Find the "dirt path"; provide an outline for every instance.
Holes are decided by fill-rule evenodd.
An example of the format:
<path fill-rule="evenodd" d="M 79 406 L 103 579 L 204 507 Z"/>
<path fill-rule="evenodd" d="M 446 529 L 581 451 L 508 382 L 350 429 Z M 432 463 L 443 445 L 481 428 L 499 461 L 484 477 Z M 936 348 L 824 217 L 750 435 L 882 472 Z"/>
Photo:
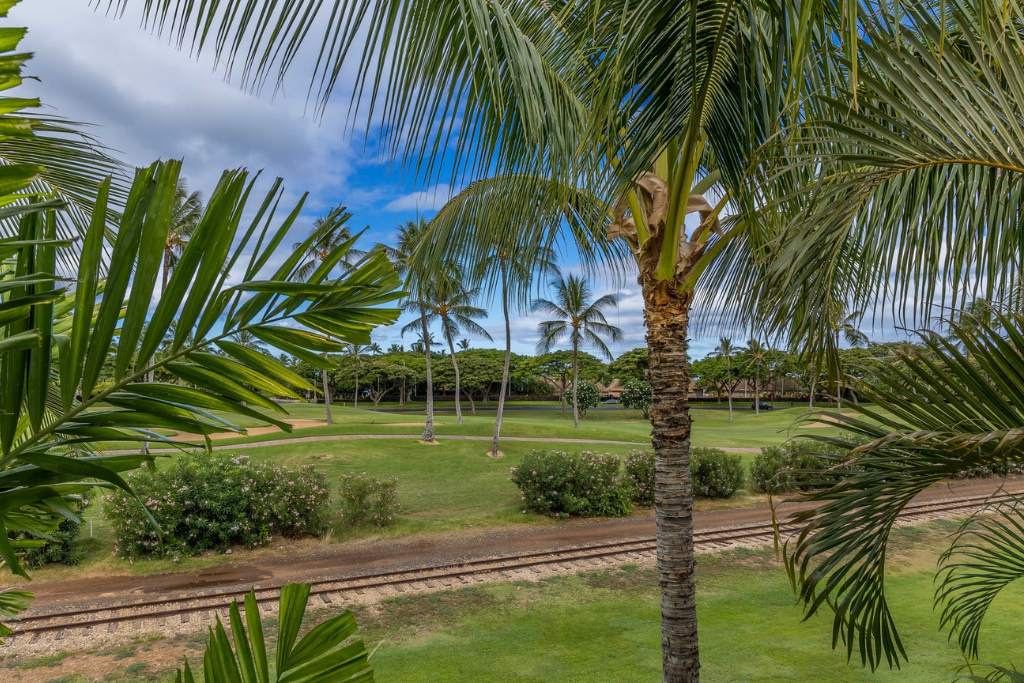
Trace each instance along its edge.
<path fill-rule="evenodd" d="M 551 549 L 590 543 L 619 541 L 653 536 L 655 530 L 653 512 L 620 519 L 572 520 L 544 526 L 515 526 L 389 539 L 368 539 L 336 544 L 315 541 L 287 542 L 257 551 L 239 553 L 238 560 L 205 570 L 144 576 L 110 575 L 45 582 L 33 582 L 30 589 L 37 594 L 31 611 L 47 611 L 75 606 L 122 602 L 159 596 L 167 597 L 204 590 L 236 588 L 349 576 L 378 572 L 407 570 L 419 566 Z M 1024 493 L 1023 476 L 1008 479 L 959 481 L 935 485 L 918 497 L 919 501 L 957 496 L 986 495 L 1003 486 L 1014 492 Z M 725 509 L 695 513 L 695 527 L 700 530 L 760 523 L 770 520 L 766 504 L 753 507 Z M 783 512 L 795 511 L 807 505 L 785 504 Z"/>

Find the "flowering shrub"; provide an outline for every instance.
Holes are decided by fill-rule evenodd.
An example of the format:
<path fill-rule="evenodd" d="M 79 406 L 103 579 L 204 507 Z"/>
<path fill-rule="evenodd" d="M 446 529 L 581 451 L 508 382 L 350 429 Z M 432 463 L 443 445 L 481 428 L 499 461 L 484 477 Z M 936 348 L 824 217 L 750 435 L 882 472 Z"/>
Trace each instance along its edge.
<path fill-rule="evenodd" d="M 273 535 L 294 536 L 322 533 L 326 528 L 328 489 L 324 476 L 309 466 L 296 470 L 268 464 L 254 464 L 246 456 L 222 456 L 213 453 L 177 457 L 167 469 L 138 471 L 128 478 L 137 499 L 119 490 L 112 492 L 106 501 L 105 512 L 116 532 L 115 552 L 125 558 L 190 554 L 237 545 L 254 547 L 267 543 Z M 143 503 L 159 524 L 158 530 L 144 513 Z"/>
<path fill-rule="evenodd" d="M 370 524 L 383 527 L 392 524 L 400 508 L 397 496 L 397 480 L 393 478 L 389 479 L 377 479 L 364 474 L 341 475 L 339 493 L 342 522 L 352 526 Z"/>
<path fill-rule="evenodd" d="M 715 498 L 731 497 L 742 485 L 744 480 L 744 470 L 740 456 L 728 454 L 717 449 L 695 447 L 690 450 L 690 468 L 694 497 Z M 625 468 L 633 500 L 637 504 L 643 506 L 654 506 L 655 472 L 655 455 L 653 451 L 634 451 L 626 458 Z"/>
<path fill-rule="evenodd" d="M 648 418 L 651 405 L 653 401 L 653 395 L 651 386 L 647 381 L 639 379 L 633 379 L 626 382 L 621 394 L 621 403 L 626 408 L 638 410 L 644 418 Z"/>
<path fill-rule="evenodd" d="M 720 450 L 711 448 L 692 448 L 690 454 L 690 469 L 694 496 L 709 498 L 726 498 L 731 496 L 743 485 L 745 474 L 740 455 L 726 453 Z"/>
<path fill-rule="evenodd" d="M 624 516 L 631 512 L 630 487 L 621 478 L 619 458 L 614 455 L 585 452 L 577 454 L 560 451 L 542 451 L 534 450 L 525 456 L 521 465 L 511 468 L 512 479 L 520 490 L 527 509 L 540 513 L 555 516 Z"/>
<path fill-rule="evenodd" d="M 596 387 L 592 384 L 588 382 L 581 382 L 578 389 L 579 407 L 579 414 L 584 417 L 589 409 L 597 406 L 600 401 L 600 395 Z M 573 404 L 573 384 L 569 383 L 564 394 L 566 404 L 571 408 Z"/>
<path fill-rule="evenodd" d="M 625 472 L 630 485 L 633 503 L 645 507 L 654 506 L 655 464 L 654 452 L 638 450 L 630 453 L 625 460 Z"/>

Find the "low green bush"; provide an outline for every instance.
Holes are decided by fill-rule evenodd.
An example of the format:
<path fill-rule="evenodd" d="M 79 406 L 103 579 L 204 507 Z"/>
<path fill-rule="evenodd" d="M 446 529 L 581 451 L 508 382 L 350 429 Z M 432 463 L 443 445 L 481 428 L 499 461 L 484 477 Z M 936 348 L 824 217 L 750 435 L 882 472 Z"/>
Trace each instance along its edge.
<path fill-rule="evenodd" d="M 638 379 L 631 379 L 626 382 L 622 391 L 620 400 L 622 405 L 626 408 L 638 410 L 644 418 L 648 418 L 651 405 L 653 401 L 653 394 L 651 386 L 647 381 Z"/>
<path fill-rule="evenodd" d="M 690 453 L 690 468 L 694 496 L 708 498 L 728 498 L 743 486 L 745 476 L 741 456 L 727 453 L 717 449 L 694 447 Z"/>
<path fill-rule="evenodd" d="M 578 389 L 579 409 L 579 414 L 584 417 L 589 409 L 597 406 L 600 401 L 600 395 L 596 387 L 592 384 L 588 382 L 581 382 Z M 569 383 L 565 392 L 564 397 L 567 405 L 572 409 L 573 403 L 573 384 Z"/>
<path fill-rule="evenodd" d="M 512 479 L 519 489 L 526 508 L 535 512 L 558 517 L 579 516 L 624 516 L 631 512 L 630 487 L 620 475 L 620 460 L 614 455 L 588 452 L 576 453 L 536 450 L 525 455 L 521 465 L 511 468 Z"/>
<path fill-rule="evenodd" d="M 255 547 L 269 542 L 274 534 L 290 537 L 322 534 L 327 528 L 328 489 L 325 477 L 310 466 L 296 470 L 274 465 L 253 463 L 246 457 L 211 454 L 177 456 L 168 467 L 156 470 L 140 470 L 127 477 L 137 498 L 118 490 L 109 494 L 104 511 L 116 533 L 115 553 L 128 558 L 196 554 L 209 550 L 222 550 L 236 545 Z M 156 529 L 145 513 L 144 505 L 159 525 Z"/>
<path fill-rule="evenodd" d="M 847 452 L 831 445 L 805 439 L 796 439 L 779 446 L 763 447 L 751 464 L 751 487 L 755 492 L 772 493 L 820 488 L 834 484 L 849 470 L 840 466 Z"/>
<path fill-rule="evenodd" d="M 624 465 L 626 478 L 630 486 L 631 497 L 634 503 L 643 507 L 652 507 L 654 503 L 655 469 L 655 460 L 653 451 L 635 450 L 626 457 Z"/>
<path fill-rule="evenodd" d="M 64 518 L 59 524 L 56 529 L 48 534 L 49 538 L 44 539 L 19 533 L 15 538 L 22 539 L 31 539 L 37 542 L 42 541 L 41 545 L 19 551 L 21 561 L 29 568 L 38 568 L 48 564 L 77 565 L 81 560 L 83 554 L 78 542 L 81 524 L 81 517 L 90 503 L 90 495 L 81 495 L 67 501 L 70 509 L 78 518 L 77 520 Z"/>
<path fill-rule="evenodd" d="M 343 523 L 350 526 L 372 525 L 382 527 L 393 523 L 400 509 L 397 494 L 397 479 L 379 479 L 363 474 L 347 474 L 341 476 L 339 484 L 340 516 Z"/>

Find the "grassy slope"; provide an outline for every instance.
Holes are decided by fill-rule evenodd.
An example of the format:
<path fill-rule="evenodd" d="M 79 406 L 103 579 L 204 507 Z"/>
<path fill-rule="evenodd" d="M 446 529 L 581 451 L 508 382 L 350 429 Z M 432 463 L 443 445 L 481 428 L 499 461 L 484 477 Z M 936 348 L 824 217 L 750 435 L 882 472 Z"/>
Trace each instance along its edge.
<path fill-rule="evenodd" d="M 500 584 L 451 593 L 392 600 L 379 616 L 366 615 L 362 621 L 369 641 L 385 640 L 374 659 L 379 680 L 424 681 L 523 681 L 658 680 L 660 673 L 657 584 L 652 570 L 624 570 L 553 579 L 539 584 Z M 937 618 L 931 607 L 934 543 L 943 537 L 939 526 L 929 531 L 900 532 L 899 537 L 918 536 L 913 553 L 902 561 L 887 585 L 911 661 L 902 671 L 870 672 L 845 661 L 845 654 L 830 651 L 830 618 L 801 622 L 784 573 L 767 552 L 735 552 L 701 557 L 697 573 L 703 679 L 707 681 L 947 681 L 962 662 L 955 647 L 937 629 Z M 993 607 L 983 632 L 982 651 L 986 661 L 1008 663 L 1018 656 L 1016 629 L 1024 615 L 1024 586 L 1016 586 Z"/>

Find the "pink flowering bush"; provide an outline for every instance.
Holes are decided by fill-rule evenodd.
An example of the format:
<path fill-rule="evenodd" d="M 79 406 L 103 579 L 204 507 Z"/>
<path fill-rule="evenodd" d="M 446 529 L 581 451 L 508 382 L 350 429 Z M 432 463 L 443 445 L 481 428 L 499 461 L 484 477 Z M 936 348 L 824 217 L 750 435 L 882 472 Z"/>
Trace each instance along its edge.
<path fill-rule="evenodd" d="M 169 467 L 158 470 L 140 470 L 128 477 L 135 498 L 118 489 L 107 496 L 104 512 L 116 531 L 115 553 L 127 558 L 191 555 L 208 550 L 221 550 L 234 546 L 255 547 L 269 542 L 273 535 L 292 537 L 322 534 L 327 528 L 329 492 L 325 477 L 309 466 L 296 470 L 276 465 L 252 463 L 248 457 L 211 454 L 178 456 Z M 155 526 L 146 514 L 147 510 L 160 526 Z"/>
<path fill-rule="evenodd" d="M 511 468 L 512 479 L 521 492 L 525 507 L 535 512 L 558 517 L 577 516 L 624 516 L 631 512 L 630 490 L 620 474 L 620 461 L 616 455 L 587 452 L 575 453 L 535 450 L 525 456 L 521 465 Z"/>
<path fill-rule="evenodd" d="M 642 507 L 654 507 L 655 465 L 654 451 L 634 450 L 625 458 L 625 471 L 627 479 L 631 486 L 631 495 L 633 502 Z"/>
<path fill-rule="evenodd" d="M 391 525 L 400 509 L 397 494 L 397 482 L 395 478 L 379 479 L 363 474 L 345 474 L 340 477 L 338 496 L 340 503 L 340 514 L 342 522 L 350 526 L 371 525 L 383 527 Z"/>

